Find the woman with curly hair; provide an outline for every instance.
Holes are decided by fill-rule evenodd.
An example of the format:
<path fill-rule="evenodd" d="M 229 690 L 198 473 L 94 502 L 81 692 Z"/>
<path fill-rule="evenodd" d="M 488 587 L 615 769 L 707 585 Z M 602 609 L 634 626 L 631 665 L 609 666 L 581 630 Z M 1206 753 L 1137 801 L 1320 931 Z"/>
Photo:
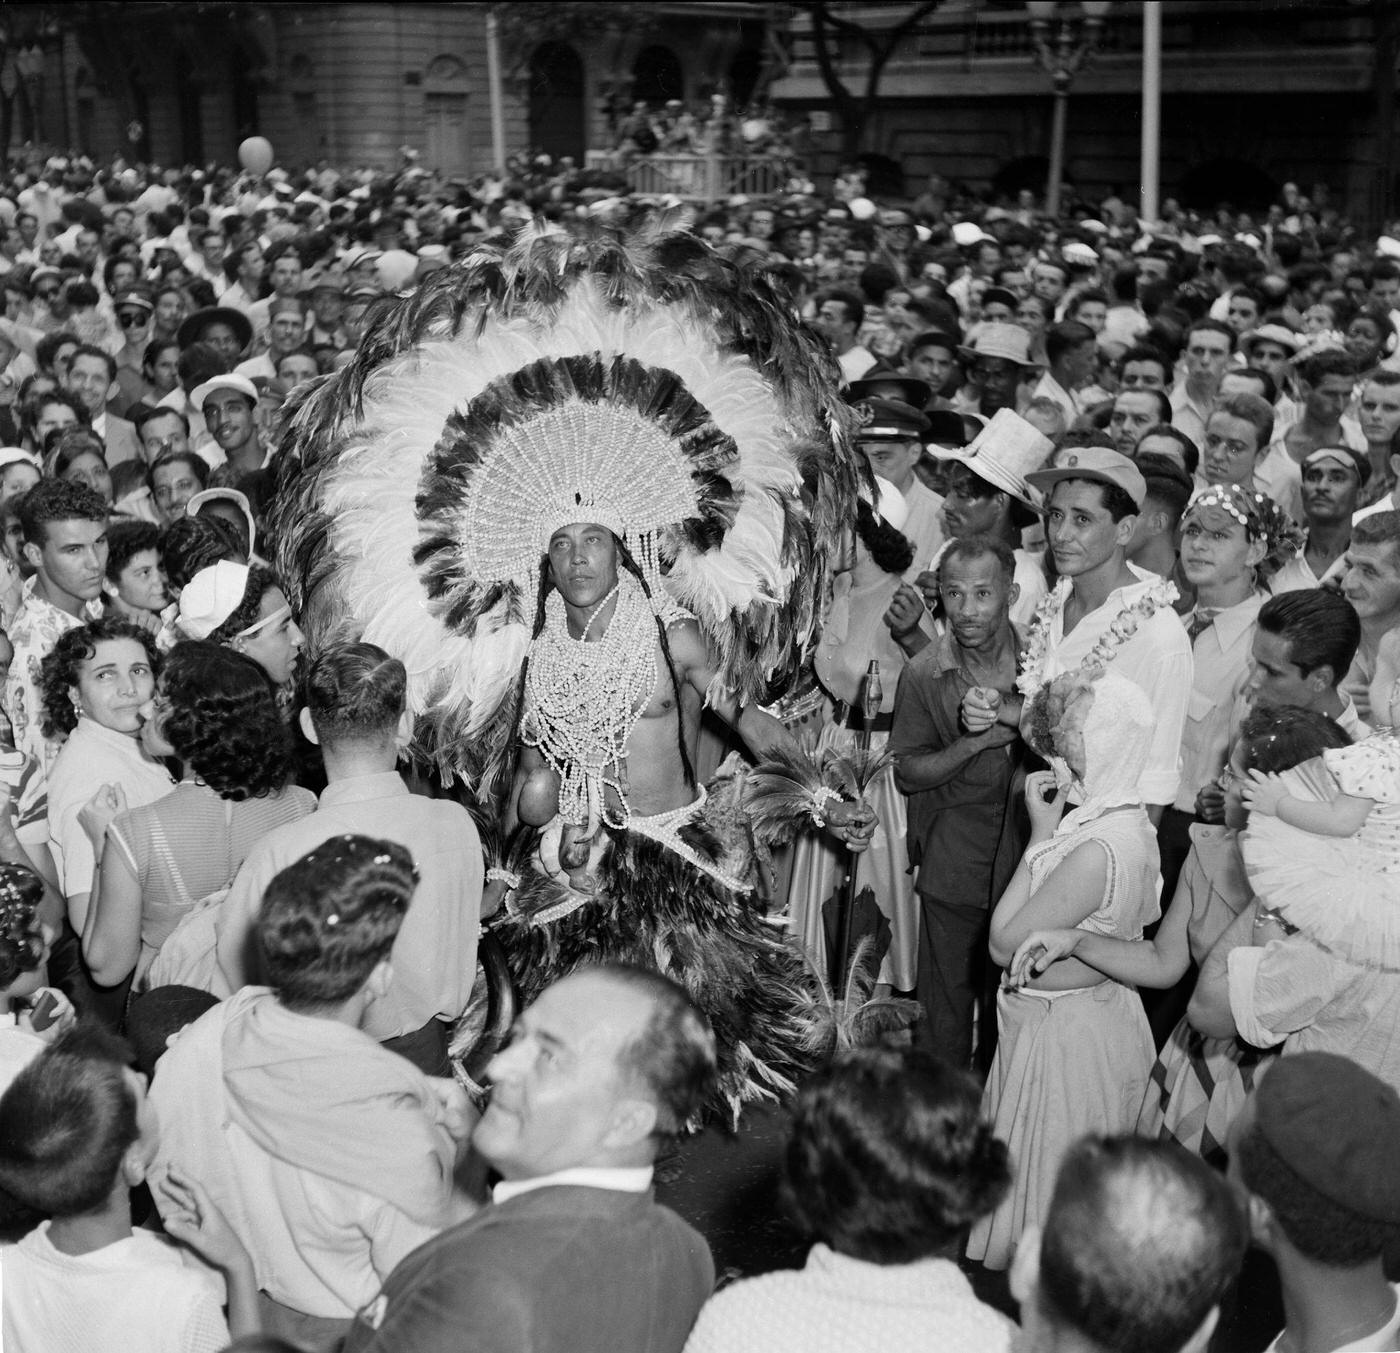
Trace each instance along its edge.
<path fill-rule="evenodd" d="M 911 543 L 901 532 L 909 511 L 903 496 L 887 481 L 877 478 L 880 511 L 861 500 L 846 559 L 834 582 L 832 601 L 813 663 L 821 712 L 817 755 L 854 751 L 862 734 L 862 691 L 871 661 L 878 662 L 881 687 L 879 707 L 869 726 L 871 748 L 878 751 L 888 742 L 896 687 L 907 658 L 882 620 L 915 552 Z M 870 888 L 890 925 L 891 941 L 879 977 L 904 991 L 915 987 L 919 911 L 906 855 L 907 802 L 894 784 L 892 765 L 880 773 L 865 793 L 879 820 L 868 850 L 861 854 L 856 869 L 856 889 Z M 841 886 L 847 855 L 826 837 L 808 833 L 795 845 L 788 927 L 820 968 L 827 968 L 822 907 Z"/>
<path fill-rule="evenodd" d="M 1040 687 L 1032 702 L 1029 742 L 1055 769 L 1027 776 L 1025 796 L 1031 829 L 1027 851 L 991 916 L 990 955 L 1002 968 L 1035 930 L 1076 927 L 1101 935 L 1136 941 L 1158 916 L 1158 848 L 1137 786 L 1152 748 L 1156 717 L 1148 695 L 1134 682 L 1100 664 L 1064 673 Z M 1156 1051 L 1138 992 L 1077 959 L 1068 959 L 1019 987 L 998 993 L 998 1045 L 983 1097 L 983 1108 L 1016 1160 L 1016 1179 L 1008 1198 L 973 1230 L 966 1255 L 992 1269 L 1006 1269 L 1025 1227 L 1043 1223 L 1061 1157 L 1071 1143 L 1086 1133 L 1130 1133 L 1137 1120 Z M 1072 787 L 1081 798 L 1077 808 L 1064 812 Z"/>
<path fill-rule="evenodd" d="M 287 786 L 293 756 L 291 739 L 265 672 L 251 659 L 211 642 L 178 643 L 168 656 L 140 739 L 151 756 L 178 758 L 184 773 L 175 790 L 152 804 L 120 812 L 112 795 L 101 789 L 84 810 L 83 822 L 102 857 L 82 937 L 84 957 L 96 981 L 111 986 L 135 971 L 138 984 L 166 939 L 197 902 L 227 887 L 249 851 L 264 834 L 313 812 L 317 800 L 309 791 Z"/>
<path fill-rule="evenodd" d="M 96 857 L 77 816 L 98 784 L 121 796 L 124 807 L 148 804 L 168 793 L 174 782 L 167 768 L 146 754 L 137 739 L 144 708 L 152 697 L 159 663 L 152 635 L 124 618 L 105 617 L 74 628 L 61 636 L 41 665 L 40 696 L 44 712 L 43 734 L 48 738 L 67 736 L 48 773 L 48 816 L 50 844 L 72 927 L 80 936 L 85 925 Z"/>
<path fill-rule="evenodd" d="M 956 1262 L 971 1225 L 996 1207 L 1011 1183 L 1008 1150 L 980 1115 L 978 1088 L 970 1076 L 923 1052 L 871 1047 L 848 1053 L 804 1084 L 796 1099 L 782 1185 L 789 1209 L 812 1244 L 803 1269 L 776 1272 L 738 1282 L 709 1299 L 686 1344 L 686 1353 L 725 1353 L 732 1349 L 761 1347 L 769 1353 L 814 1353 L 826 1349 L 937 1347 L 947 1353 L 1006 1353 L 1017 1331 L 1009 1320 L 979 1300 Z"/>

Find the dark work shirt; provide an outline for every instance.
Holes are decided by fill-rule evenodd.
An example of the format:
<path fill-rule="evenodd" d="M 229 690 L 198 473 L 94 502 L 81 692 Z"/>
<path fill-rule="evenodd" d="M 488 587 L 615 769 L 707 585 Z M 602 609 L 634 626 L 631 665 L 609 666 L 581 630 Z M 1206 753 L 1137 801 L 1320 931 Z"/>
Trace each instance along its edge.
<path fill-rule="evenodd" d="M 1022 798 L 1024 749 L 1019 737 L 1012 743 L 979 751 L 939 786 L 908 795 L 908 851 L 911 865 L 918 870 L 916 889 L 921 893 L 964 905 L 990 906 L 999 898 L 1020 860 L 1029 831 Z M 945 751 L 963 735 L 958 716 L 963 697 L 973 683 L 958 666 L 957 650 L 948 634 L 919 653 L 904 669 L 897 688 L 889 749 L 897 757 Z"/>

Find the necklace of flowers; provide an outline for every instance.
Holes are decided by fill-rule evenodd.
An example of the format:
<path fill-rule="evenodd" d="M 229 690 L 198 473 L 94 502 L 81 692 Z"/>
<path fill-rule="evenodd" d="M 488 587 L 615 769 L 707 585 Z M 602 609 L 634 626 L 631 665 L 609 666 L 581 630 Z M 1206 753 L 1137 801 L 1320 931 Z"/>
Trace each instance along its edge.
<path fill-rule="evenodd" d="M 1134 636 L 1141 624 L 1158 610 L 1173 603 L 1180 593 L 1170 580 L 1162 580 L 1123 607 L 1091 647 L 1079 665 L 1082 670 L 1103 669 L 1113 660 L 1121 646 Z M 1037 610 L 1027 650 L 1022 656 L 1023 670 L 1017 681 L 1017 688 L 1026 697 L 1031 697 L 1042 684 L 1050 631 L 1055 618 L 1063 608 L 1072 588 L 1072 580 L 1063 579 L 1044 598 Z"/>

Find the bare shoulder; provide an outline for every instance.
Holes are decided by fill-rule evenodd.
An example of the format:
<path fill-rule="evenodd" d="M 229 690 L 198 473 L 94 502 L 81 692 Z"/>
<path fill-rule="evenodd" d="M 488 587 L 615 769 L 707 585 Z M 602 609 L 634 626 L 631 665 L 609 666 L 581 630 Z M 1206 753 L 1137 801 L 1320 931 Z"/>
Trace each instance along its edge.
<path fill-rule="evenodd" d="M 666 629 L 667 641 L 674 661 L 685 670 L 703 669 L 711 666 L 713 661 L 708 644 L 696 620 L 690 616 L 672 622 Z"/>

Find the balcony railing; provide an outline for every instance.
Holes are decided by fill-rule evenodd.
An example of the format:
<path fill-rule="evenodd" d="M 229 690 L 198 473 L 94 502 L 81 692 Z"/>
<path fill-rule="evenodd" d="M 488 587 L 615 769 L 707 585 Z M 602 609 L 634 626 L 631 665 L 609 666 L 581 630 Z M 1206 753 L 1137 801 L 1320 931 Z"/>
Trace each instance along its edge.
<path fill-rule="evenodd" d="M 615 152 L 589 151 L 585 160 L 589 169 L 616 172 L 626 176 L 631 192 L 643 196 L 675 196 L 689 202 L 713 203 L 737 194 L 767 196 L 780 193 L 794 172 L 787 158 L 770 156 L 677 154 L 657 153 L 629 158 Z"/>

